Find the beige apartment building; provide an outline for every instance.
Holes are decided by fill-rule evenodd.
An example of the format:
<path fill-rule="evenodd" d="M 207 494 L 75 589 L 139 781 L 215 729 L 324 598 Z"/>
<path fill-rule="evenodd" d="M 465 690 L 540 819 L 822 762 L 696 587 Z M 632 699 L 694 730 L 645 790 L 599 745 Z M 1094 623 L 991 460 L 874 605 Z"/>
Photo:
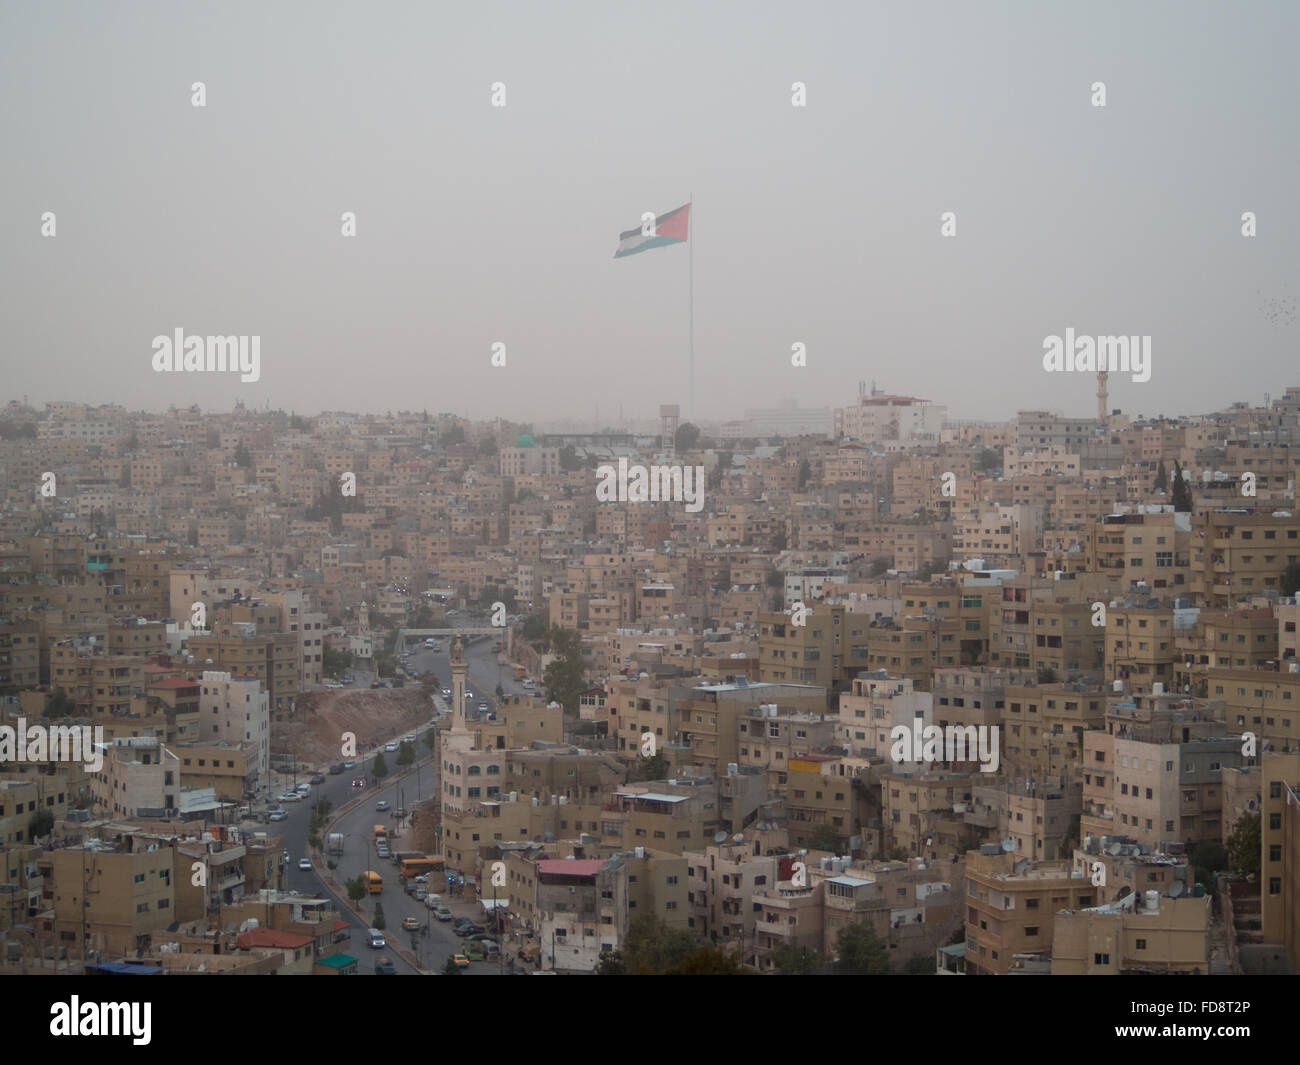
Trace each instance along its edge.
<path fill-rule="evenodd" d="M 1292 511 L 1272 513 L 1267 510 L 1248 512 L 1243 509 L 1206 512 L 1194 525 L 1192 560 L 1194 588 L 1207 606 L 1228 607 L 1253 595 L 1280 588 L 1281 576 L 1287 565 L 1300 560 L 1300 518 Z"/>
<path fill-rule="evenodd" d="M 1300 753 L 1294 750 L 1287 752 L 1265 752 L 1261 760 L 1262 798 L 1261 827 L 1261 926 L 1263 942 L 1282 945 L 1293 972 L 1300 968 Z"/>
<path fill-rule="evenodd" d="M 84 950 L 109 958 L 132 957 L 137 949 L 147 949 L 152 935 L 162 931 L 177 919 L 174 910 L 174 855 L 171 846 L 132 853 L 90 843 L 49 851 L 50 873 L 48 881 L 54 915 L 53 932 L 57 944 L 68 949 L 70 955 Z"/>
<path fill-rule="evenodd" d="M 1095 905 L 1097 890 L 1087 878 L 1073 877 L 1067 861 L 1034 863 L 1001 852 L 995 843 L 967 854 L 965 889 L 967 909 L 966 922 L 966 972 L 970 975 L 1007 975 L 1017 955 L 1051 956 L 1056 917 L 1062 910 L 1079 910 Z"/>
<path fill-rule="evenodd" d="M 1212 897 L 1166 898 L 1153 891 L 1129 896 L 1132 902 L 1119 912 L 1115 903 L 1100 913 L 1097 909 L 1056 913 L 1051 948 L 1051 975 L 1208 975 L 1210 971 L 1210 933 Z"/>
<path fill-rule="evenodd" d="M 1190 514 L 1173 512 L 1172 507 L 1140 507 L 1135 511 L 1112 514 L 1087 525 L 1085 555 L 1087 569 L 1111 575 L 1120 589 L 1130 590 L 1141 584 L 1156 590 L 1169 589 L 1172 595 L 1190 594 L 1192 527 Z"/>
<path fill-rule="evenodd" d="M 1223 812 L 1222 770 L 1242 765 L 1242 744 L 1239 738 L 1208 737 L 1180 742 L 1182 726 L 1158 726 L 1132 728 L 1125 737 L 1095 730 L 1084 735 L 1083 810 L 1080 823 L 1081 834 L 1094 836 L 1127 835 L 1154 850 L 1166 850 L 1172 844 L 1219 842 Z"/>

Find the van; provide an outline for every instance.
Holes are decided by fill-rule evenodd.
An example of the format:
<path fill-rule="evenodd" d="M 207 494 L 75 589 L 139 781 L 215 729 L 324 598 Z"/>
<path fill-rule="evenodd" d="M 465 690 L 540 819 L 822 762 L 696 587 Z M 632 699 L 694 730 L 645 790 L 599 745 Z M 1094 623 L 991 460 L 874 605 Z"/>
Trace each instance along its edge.
<path fill-rule="evenodd" d="M 370 949 L 383 949 L 387 946 L 382 932 L 374 928 L 368 928 L 367 933 Z"/>
<path fill-rule="evenodd" d="M 424 903 L 429 910 L 438 910 L 443 904 L 442 896 L 437 894 L 426 894 Z"/>

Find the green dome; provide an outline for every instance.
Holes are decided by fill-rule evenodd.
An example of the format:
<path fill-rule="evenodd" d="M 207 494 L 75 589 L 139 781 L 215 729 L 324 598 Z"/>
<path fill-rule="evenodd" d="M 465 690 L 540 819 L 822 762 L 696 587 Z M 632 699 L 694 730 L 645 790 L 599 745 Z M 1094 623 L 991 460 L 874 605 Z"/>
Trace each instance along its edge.
<path fill-rule="evenodd" d="M 533 448 L 535 445 L 533 439 L 530 434 L 524 433 L 518 436 L 516 446 L 520 448 Z"/>

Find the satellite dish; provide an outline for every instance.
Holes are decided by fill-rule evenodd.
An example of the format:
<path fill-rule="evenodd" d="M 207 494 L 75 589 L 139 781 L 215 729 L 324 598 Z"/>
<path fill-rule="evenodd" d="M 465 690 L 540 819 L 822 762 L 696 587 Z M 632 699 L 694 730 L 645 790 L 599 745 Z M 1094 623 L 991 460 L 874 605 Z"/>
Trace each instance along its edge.
<path fill-rule="evenodd" d="M 1001 851 L 1009 853 L 1015 850 L 1015 843 L 1014 838 L 1008 837 L 1001 842 Z"/>
<path fill-rule="evenodd" d="M 1185 892 L 1185 885 L 1183 881 L 1174 881 L 1169 888 L 1169 894 L 1171 898 L 1178 898 Z"/>
<path fill-rule="evenodd" d="M 732 837 L 734 843 L 740 844 L 744 842 L 744 838 L 743 834 L 737 834 Z"/>
<path fill-rule="evenodd" d="M 715 834 L 714 841 L 719 844 L 725 843 L 727 839 L 727 833 L 724 831 L 720 831 Z"/>
<path fill-rule="evenodd" d="M 1122 852 L 1122 844 L 1118 843 L 1114 843 L 1107 849 L 1107 853 L 1113 856 L 1119 856 Z"/>

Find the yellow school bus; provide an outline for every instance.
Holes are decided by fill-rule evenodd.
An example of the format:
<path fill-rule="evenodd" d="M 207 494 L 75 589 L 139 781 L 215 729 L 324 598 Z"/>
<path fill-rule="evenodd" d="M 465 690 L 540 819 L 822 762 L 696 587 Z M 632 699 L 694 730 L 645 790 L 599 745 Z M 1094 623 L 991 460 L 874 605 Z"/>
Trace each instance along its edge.
<path fill-rule="evenodd" d="M 368 893 L 372 895 L 377 895 L 382 893 L 383 889 L 383 879 L 381 875 L 375 871 L 367 870 L 361 874 L 367 886 Z"/>
<path fill-rule="evenodd" d="M 400 864 L 400 873 L 402 877 L 409 878 L 424 874 L 429 874 L 429 880 L 440 882 L 444 880 L 445 859 L 438 857 L 404 858 Z"/>
<path fill-rule="evenodd" d="M 382 825 L 375 825 L 373 828 L 373 838 L 372 842 L 376 843 L 382 839 L 386 841 L 388 836 L 387 829 Z"/>

